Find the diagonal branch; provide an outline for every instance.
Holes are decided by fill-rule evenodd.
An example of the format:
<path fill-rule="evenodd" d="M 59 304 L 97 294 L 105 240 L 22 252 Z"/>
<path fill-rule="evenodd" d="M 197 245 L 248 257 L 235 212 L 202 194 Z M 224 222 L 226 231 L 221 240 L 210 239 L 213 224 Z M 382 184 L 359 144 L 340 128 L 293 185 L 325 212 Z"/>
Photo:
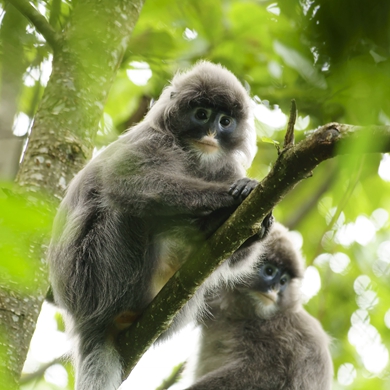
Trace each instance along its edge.
<path fill-rule="evenodd" d="M 366 128 L 335 123 L 330 123 L 319 128 L 308 135 L 306 139 L 297 144 L 285 148 L 280 154 L 270 172 L 229 219 L 198 250 L 167 283 L 136 323 L 119 335 L 118 341 L 122 355 L 127 367 L 125 375 L 129 374 L 142 355 L 156 339 L 163 330 L 167 329 L 175 314 L 194 293 L 196 289 L 207 277 L 211 272 L 227 258 L 248 238 L 254 235 L 260 222 L 283 198 L 290 191 L 302 180 L 311 176 L 313 169 L 323 161 L 340 154 L 353 153 L 373 153 L 390 152 L 390 126 L 372 126 Z"/>
<path fill-rule="evenodd" d="M 28 0 L 8 0 L 12 5 L 32 23 L 38 32 L 42 35 L 54 51 L 60 45 L 60 40 L 57 33 L 42 14 L 33 7 Z"/>

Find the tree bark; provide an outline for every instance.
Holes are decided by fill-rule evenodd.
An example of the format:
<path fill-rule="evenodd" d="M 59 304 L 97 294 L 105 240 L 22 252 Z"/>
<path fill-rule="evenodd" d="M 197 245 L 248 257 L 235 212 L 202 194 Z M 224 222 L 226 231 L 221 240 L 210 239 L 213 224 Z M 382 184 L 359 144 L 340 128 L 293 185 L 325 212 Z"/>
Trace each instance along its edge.
<path fill-rule="evenodd" d="M 53 49 L 53 70 L 36 115 L 26 151 L 16 179 L 18 185 L 33 198 L 35 193 L 45 192 L 54 205 L 60 200 L 68 183 L 83 166 L 86 160 L 91 157 L 94 139 L 109 90 L 115 77 L 133 29 L 145 0 L 86 0 L 77 2 L 73 10 L 69 22 L 61 32 L 53 33 L 53 29 L 43 16 L 31 11 L 27 0 L 10 0 L 31 22 L 38 21 L 35 27 L 48 38 Z M 4 381 L 5 388 L 16 388 L 43 299 L 48 288 L 47 268 L 44 261 L 38 261 L 39 265 L 31 279 L 40 281 L 38 288 L 29 295 L 16 293 L 8 288 L 13 283 L 0 284 L 0 315 L 6 340 L 0 340 L 0 344 L 6 349 L 5 354 L 7 358 L 0 366 L 0 386 Z M 45 259 L 40 243 L 34 243 L 31 249 L 31 257 L 37 259 Z"/>
<path fill-rule="evenodd" d="M 1 23 L 0 32 L 0 41 L 1 45 L 0 56 L 1 69 L 0 118 L 0 178 L 3 180 L 13 180 L 17 172 L 20 155 L 22 150 L 23 142 L 21 138 L 14 135 L 12 131 L 14 119 L 17 112 L 18 98 L 23 84 L 22 77 L 27 67 L 27 63 L 24 59 L 24 38 L 27 22 L 23 16 L 14 8 L 12 4 L 6 4 L 4 17 Z"/>

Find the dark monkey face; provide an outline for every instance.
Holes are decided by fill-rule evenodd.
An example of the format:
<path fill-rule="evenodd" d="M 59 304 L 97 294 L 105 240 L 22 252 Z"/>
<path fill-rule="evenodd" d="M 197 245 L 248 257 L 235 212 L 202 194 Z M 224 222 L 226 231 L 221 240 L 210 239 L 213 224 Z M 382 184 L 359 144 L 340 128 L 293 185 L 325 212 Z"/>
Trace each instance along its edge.
<path fill-rule="evenodd" d="M 289 272 L 282 267 L 278 267 L 277 265 L 267 262 L 260 266 L 257 273 L 257 277 L 251 282 L 251 287 L 256 293 L 258 299 L 260 299 L 264 306 L 271 306 L 279 303 L 292 278 Z"/>
<path fill-rule="evenodd" d="M 279 266 L 273 263 L 266 262 L 257 268 L 257 272 L 252 277 L 246 291 L 254 306 L 257 315 L 262 318 L 269 318 L 276 313 L 294 306 L 297 298 L 298 283 L 298 279 L 282 266 Z"/>
<path fill-rule="evenodd" d="M 239 120 L 235 118 L 233 114 L 218 107 L 212 107 L 204 105 L 200 106 L 195 105 L 183 113 L 181 123 L 183 123 L 182 129 L 185 128 L 186 132 L 180 132 L 180 138 L 185 147 L 195 151 L 199 153 L 211 156 L 218 155 L 219 153 L 228 152 L 233 149 L 240 140 L 240 130 L 238 126 Z"/>
<path fill-rule="evenodd" d="M 301 301 L 300 283 L 304 276 L 303 259 L 299 251 L 295 248 L 286 228 L 277 223 L 271 231 L 268 242 L 265 243 L 266 249 L 264 257 L 260 257 L 257 265 L 254 271 L 246 282 L 246 286 L 240 290 L 247 294 L 253 305 L 258 316 L 262 318 L 269 318 L 277 312 L 288 310 L 294 310 Z"/>
<path fill-rule="evenodd" d="M 214 160 L 220 158 L 234 160 L 246 168 L 250 165 L 256 150 L 256 137 L 252 109 L 252 103 L 248 93 L 235 76 L 221 66 L 205 62 L 199 62 L 191 71 L 175 75 L 170 85 L 164 91 L 150 112 L 152 119 L 162 131 L 168 131 L 173 134 L 178 145 L 191 152 L 189 156 L 196 156 L 203 160 Z"/>

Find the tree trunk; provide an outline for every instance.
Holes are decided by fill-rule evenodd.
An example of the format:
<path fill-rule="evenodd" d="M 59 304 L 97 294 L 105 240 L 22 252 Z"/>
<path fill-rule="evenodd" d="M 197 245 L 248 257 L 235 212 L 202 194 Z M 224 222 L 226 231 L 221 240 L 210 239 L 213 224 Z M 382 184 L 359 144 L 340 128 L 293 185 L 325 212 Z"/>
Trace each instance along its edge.
<path fill-rule="evenodd" d="M 35 118 L 33 127 L 26 151 L 16 181 L 31 197 L 34 193 L 45 192 L 54 204 L 61 199 L 68 183 L 91 156 L 94 138 L 107 96 L 127 46 L 129 39 L 142 7 L 144 0 L 83 0 L 74 7 L 70 21 L 63 31 L 50 39 L 50 43 L 53 47 L 53 70 Z M 28 295 L 16 293 L 1 283 L 0 288 L 0 315 L 6 340 L 0 340 L 0 345 L 5 345 L 4 362 L 0 367 L 0 388 L 16 388 L 43 299 L 48 287 L 47 268 L 45 262 L 39 260 L 31 279 L 40 281 L 38 288 Z M 39 243 L 32 246 L 32 258 L 44 259 L 43 249 Z M 31 20 L 20 0 L 12 2 Z"/>

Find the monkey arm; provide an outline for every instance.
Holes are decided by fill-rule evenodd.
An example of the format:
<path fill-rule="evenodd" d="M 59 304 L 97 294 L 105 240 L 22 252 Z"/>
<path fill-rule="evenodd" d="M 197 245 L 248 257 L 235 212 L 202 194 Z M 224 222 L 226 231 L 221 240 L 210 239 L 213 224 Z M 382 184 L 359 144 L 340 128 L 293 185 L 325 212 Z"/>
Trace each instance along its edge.
<path fill-rule="evenodd" d="M 188 155 L 181 149 L 173 146 L 173 137 L 156 135 L 146 127 L 139 133 L 147 138 L 139 141 L 130 138 L 134 131 L 130 132 L 128 138 L 120 138 L 97 157 L 83 180 L 87 184 L 92 178 L 97 177 L 97 190 L 101 193 L 103 205 L 114 206 L 138 217 L 151 216 L 172 216 L 176 215 L 201 216 L 207 215 L 218 209 L 227 208 L 234 206 L 233 211 L 252 190 L 258 182 L 242 177 L 242 171 L 235 168 L 228 168 L 214 172 L 203 172 L 207 167 L 189 166 L 187 161 Z"/>
<path fill-rule="evenodd" d="M 232 184 L 206 181 L 201 179 L 172 174 L 160 171 L 150 174 L 138 174 L 125 177 L 114 177 L 108 178 L 108 183 L 103 186 L 103 195 L 108 201 L 126 209 L 129 213 L 139 217 L 152 215 L 161 216 L 183 215 L 198 216 L 206 216 L 219 209 L 227 209 L 219 217 L 223 222 L 243 200 L 242 192 L 251 192 L 246 186 L 240 187 L 233 196 L 229 191 Z M 248 184 L 253 182 L 248 179 Z"/>

